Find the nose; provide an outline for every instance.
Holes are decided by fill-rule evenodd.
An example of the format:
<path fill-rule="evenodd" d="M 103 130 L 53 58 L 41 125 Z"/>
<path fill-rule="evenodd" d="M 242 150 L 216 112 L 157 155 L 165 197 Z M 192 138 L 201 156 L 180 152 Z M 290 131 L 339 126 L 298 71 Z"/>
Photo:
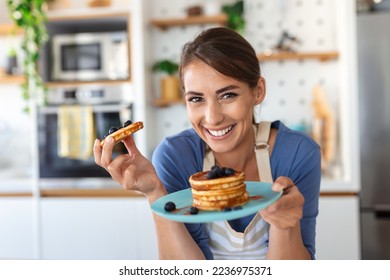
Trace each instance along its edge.
<path fill-rule="evenodd" d="M 217 102 L 209 102 L 206 107 L 205 114 L 205 121 L 209 124 L 214 125 L 218 124 L 223 121 L 224 116 L 223 111 L 220 104 Z"/>

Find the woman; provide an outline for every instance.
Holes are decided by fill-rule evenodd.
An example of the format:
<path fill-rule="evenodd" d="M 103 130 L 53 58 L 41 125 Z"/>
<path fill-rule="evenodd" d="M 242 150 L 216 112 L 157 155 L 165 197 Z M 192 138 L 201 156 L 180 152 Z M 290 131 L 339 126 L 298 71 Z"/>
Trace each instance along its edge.
<path fill-rule="evenodd" d="M 305 134 L 290 130 L 277 120 L 270 125 L 255 125 L 253 109 L 256 105 L 261 104 L 265 97 L 265 81 L 261 76 L 259 65 L 255 52 L 251 46 L 242 36 L 231 30 L 222 27 L 207 29 L 183 47 L 180 68 L 180 76 L 186 101 L 188 116 L 193 128 L 166 139 L 156 148 L 152 161 L 153 166 L 137 149 L 131 136 L 123 141 L 130 154 L 112 159 L 113 140 L 109 136 L 102 150 L 99 139 L 95 141 L 94 152 L 96 163 L 105 168 L 126 190 L 136 190 L 142 192 L 150 203 L 169 193 L 190 187 L 188 180 L 190 175 L 203 170 L 214 164 L 239 170 L 245 171 L 247 181 L 273 181 L 273 190 L 277 191 L 284 190 L 281 198 L 275 203 L 255 214 L 228 222 L 201 224 L 186 224 L 170 221 L 156 215 L 154 217 L 157 234 L 160 258 L 165 259 L 210 259 L 214 258 L 227 259 L 313 259 L 315 255 L 315 229 L 318 205 L 320 178 L 320 147 Z M 259 137 L 263 137 L 267 143 L 266 161 L 260 161 L 256 147 Z"/>

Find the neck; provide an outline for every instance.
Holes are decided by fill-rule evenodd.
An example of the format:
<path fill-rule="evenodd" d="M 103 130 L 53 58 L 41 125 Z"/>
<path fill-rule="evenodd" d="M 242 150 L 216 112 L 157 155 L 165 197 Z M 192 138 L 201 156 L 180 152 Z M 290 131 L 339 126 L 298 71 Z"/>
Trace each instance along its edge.
<path fill-rule="evenodd" d="M 229 167 L 239 171 L 248 171 L 248 166 L 252 166 L 253 160 L 256 161 L 255 153 L 254 148 L 255 139 L 253 130 L 251 128 L 250 133 L 240 145 L 240 146 L 233 150 L 229 152 L 223 153 L 219 153 L 213 152 L 215 160 L 215 162 L 218 166 L 225 167 Z"/>

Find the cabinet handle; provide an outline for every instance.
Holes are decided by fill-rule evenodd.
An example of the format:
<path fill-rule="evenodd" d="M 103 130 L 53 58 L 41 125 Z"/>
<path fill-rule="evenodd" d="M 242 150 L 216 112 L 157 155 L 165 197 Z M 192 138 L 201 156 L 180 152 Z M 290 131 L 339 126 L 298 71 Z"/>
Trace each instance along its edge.
<path fill-rule="evenodd" d="M 390 204 L 376 204 L 378 205 L 374 205 L 373 209 L 376 217 L 379 218 L 381 218 L 390 219 Z"/>

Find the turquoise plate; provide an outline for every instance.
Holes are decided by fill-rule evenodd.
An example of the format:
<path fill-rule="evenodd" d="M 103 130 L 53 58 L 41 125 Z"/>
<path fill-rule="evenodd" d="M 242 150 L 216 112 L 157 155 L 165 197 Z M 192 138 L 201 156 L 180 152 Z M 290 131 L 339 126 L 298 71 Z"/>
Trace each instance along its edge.
<path fill-rule="evenodd" d="M 202 223 L 223 220 L 231 220 L 247 216 L 267 207 L 279 199 L 283 191 L 277 192 L 272 191 L 272 184 L 268 183 L 246 181 L 246 186 L 250 196 L 249 202 L 242 206 L 242 209 L 227 211 L 204 211 L 200 210 L 198 214 L 192 215 L 188 212 L 192 204 L 192 195 L 190 189 L 181 190 L 165 196 L 154 202 L 151 206 L 152 211 L 161 216 L 167 219 L 180 222 L 191 223 Z M 170 212 L 164 211 L 164 204 L 169 201 L 174 202 L 177 210 Z"/>

